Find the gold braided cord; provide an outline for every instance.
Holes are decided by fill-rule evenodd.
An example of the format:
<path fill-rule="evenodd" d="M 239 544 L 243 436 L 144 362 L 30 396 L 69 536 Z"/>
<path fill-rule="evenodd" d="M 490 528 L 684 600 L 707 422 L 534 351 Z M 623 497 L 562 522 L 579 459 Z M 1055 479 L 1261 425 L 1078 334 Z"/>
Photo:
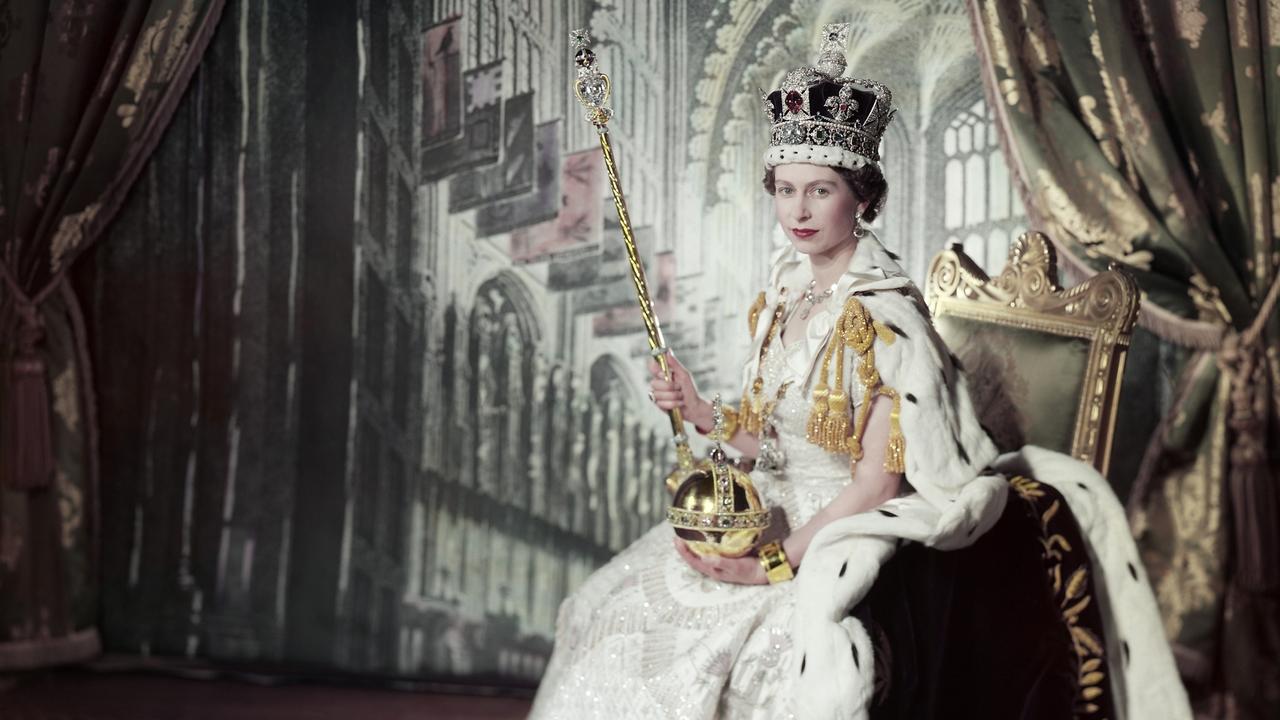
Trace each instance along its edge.
<path fill-rule="evenodd" d="M 841 340 L 849 318 L 843 313 L 837 322 L 832 341 L 836 346 L 835 359 L 835 382 L 830 388 L 827 404 L 828 408 L 820 437 L 820 446 L 835 453 L 843 451 L 848 430 L 849 398 L 844 387 L 845 343 Z"/>
<path fill-rule="evenodd" d="M 777 304 L 770 320 L 770 324 L 760 350 L 757 363 L 757 372 L 750 388 L 744 392 L 739 407 L 739 425 L 744 431 L 757 436 L 762 432 L 765 417 L 770 414 L 776 402 L 767 404 L 762 395 L 764 381 L 762 376 L 764 359 L 771 344 L 780 331 L 780 321 L 785 309 L 785 287 L 783 291 L 784 299 Z"/>
<path fill-rule="evenodd" d="M 759 315 L 766 305 L 766 297 L 765 292 L 761 291 L 749 309 L 747 318 L 750 335 L 754 339 L 756 332 L 758 323 Z"/>
<path fill-rule="evenodd" d="M 818 377 L 818 381 L 812 393 L 813 402 L 810 414 L 806 424 L 806 440 L 826 449 L 822 441 L 826 424 L 826 417 L 830 407 L 829 403 L 830 387 L 827 380 L 829 373 L 831 361 L 835 348 L 837 335 L 833 334 L 832 341 L 828 343 Z M 843 318 L 842 314 L 837 322 L 838 326 Z"/>
<path fill-rule="evenodd" d="M 890 415 L 890 430 L 884 461 L 885 471 L 900 473 L 905 471 L 905 437 L 901 428 L 901 400 L 897 391 L 884 385 L 876 367 L 874 344 L 878 338 L 884 345 L 891 345 L 897 337 L 888 326 L 873 320 L 861 302 L 852 297 L 847 300 L 837 321 L 832 338 L 826 350 L 813 394 L 813 403 L 806 428 L 807 440 L 829 452 L 850 454 L 851 468 L 864 456 L 862 443 L 874 399 L 880 395 L 892 398 L 893 404 Z M 863 399 L 853 419 L 853 432 L 849 432 L 850 407 L 844 384 L 845 348 L 857 354 L 857 378 L 863 389 Z M 836 361 L 834 385 L 828 384 L 832 358 Z"/>

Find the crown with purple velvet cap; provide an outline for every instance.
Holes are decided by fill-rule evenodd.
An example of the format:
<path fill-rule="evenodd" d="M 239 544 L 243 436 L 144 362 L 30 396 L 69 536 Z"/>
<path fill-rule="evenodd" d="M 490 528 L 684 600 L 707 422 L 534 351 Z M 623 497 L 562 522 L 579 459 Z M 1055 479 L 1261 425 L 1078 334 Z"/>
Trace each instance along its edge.
<path fill-rule="evenodd" d="M 886 128 L 897 111 L 892 106 L 892 93 L 884 84 L 870 80 L 841 77 L 846 69 L 845 49 L 849 34 L 849 25 L 843 23 L 824 26 L 818 60 L 814 66 L 798 68 L 786 73 L 779 88 L 763 96 L 764 108 L 772 127 L 765 163 L 769 167 L 789 163 L 808 163 L 856 169 L 868 165 L 879 167 L 879 144 Z"/>

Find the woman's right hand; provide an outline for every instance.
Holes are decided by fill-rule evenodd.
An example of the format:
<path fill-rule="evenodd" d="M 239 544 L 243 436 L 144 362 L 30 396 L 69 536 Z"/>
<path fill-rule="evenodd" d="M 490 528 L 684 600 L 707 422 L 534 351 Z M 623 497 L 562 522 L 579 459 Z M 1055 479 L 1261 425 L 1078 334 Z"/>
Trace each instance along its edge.
<path fill-rule="evenodd" d="M 666 380 L 657 360 L 651 357 L 648 362 L 650 374 L 650 398 L 659 409 L 666 411 L 679 408 L 686 420 L 692 422 L 696 427 L 709 429 L 712 424 L 712 404 L 700 396 L 690 373 L 669 350 L 666 357 L 671 379 Z"/>

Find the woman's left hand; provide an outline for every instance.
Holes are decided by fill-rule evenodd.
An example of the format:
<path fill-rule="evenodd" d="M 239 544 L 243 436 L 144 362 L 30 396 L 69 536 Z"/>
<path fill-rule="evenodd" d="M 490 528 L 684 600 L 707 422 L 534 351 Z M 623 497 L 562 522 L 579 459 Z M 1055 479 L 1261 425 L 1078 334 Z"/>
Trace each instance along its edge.
<path fill-rule="evenodd" d="M 683 539 L 675 536 L 674 542 L 677 552 L 692 568 L 710 578 L 724 582 L 748 585 L 767 584 L 767 579 L 760 561 L 753 555 L 736 558 L 714 556 L 703 558 L 694 553 Z"/>

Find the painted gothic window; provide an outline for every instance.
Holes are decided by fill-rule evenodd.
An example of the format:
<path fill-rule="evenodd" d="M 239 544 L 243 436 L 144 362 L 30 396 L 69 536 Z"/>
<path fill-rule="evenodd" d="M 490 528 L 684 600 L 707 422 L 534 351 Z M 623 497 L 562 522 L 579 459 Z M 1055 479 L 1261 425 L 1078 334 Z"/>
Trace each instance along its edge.
<path fill-rule="evenodd" d="M 950 242 L 961 242 L 966 253 L 990 274 L 997 273 L 1004 266 L 1010 242 L 1025 230 L 1025 213 L 1010 176 L 1008 168 L 997 142 L 995 123 L 983 100 L 979 100 L 953 117 L 943 134 L 943 148 L 945 160 L 945 199 L 944 226 Z"/>

